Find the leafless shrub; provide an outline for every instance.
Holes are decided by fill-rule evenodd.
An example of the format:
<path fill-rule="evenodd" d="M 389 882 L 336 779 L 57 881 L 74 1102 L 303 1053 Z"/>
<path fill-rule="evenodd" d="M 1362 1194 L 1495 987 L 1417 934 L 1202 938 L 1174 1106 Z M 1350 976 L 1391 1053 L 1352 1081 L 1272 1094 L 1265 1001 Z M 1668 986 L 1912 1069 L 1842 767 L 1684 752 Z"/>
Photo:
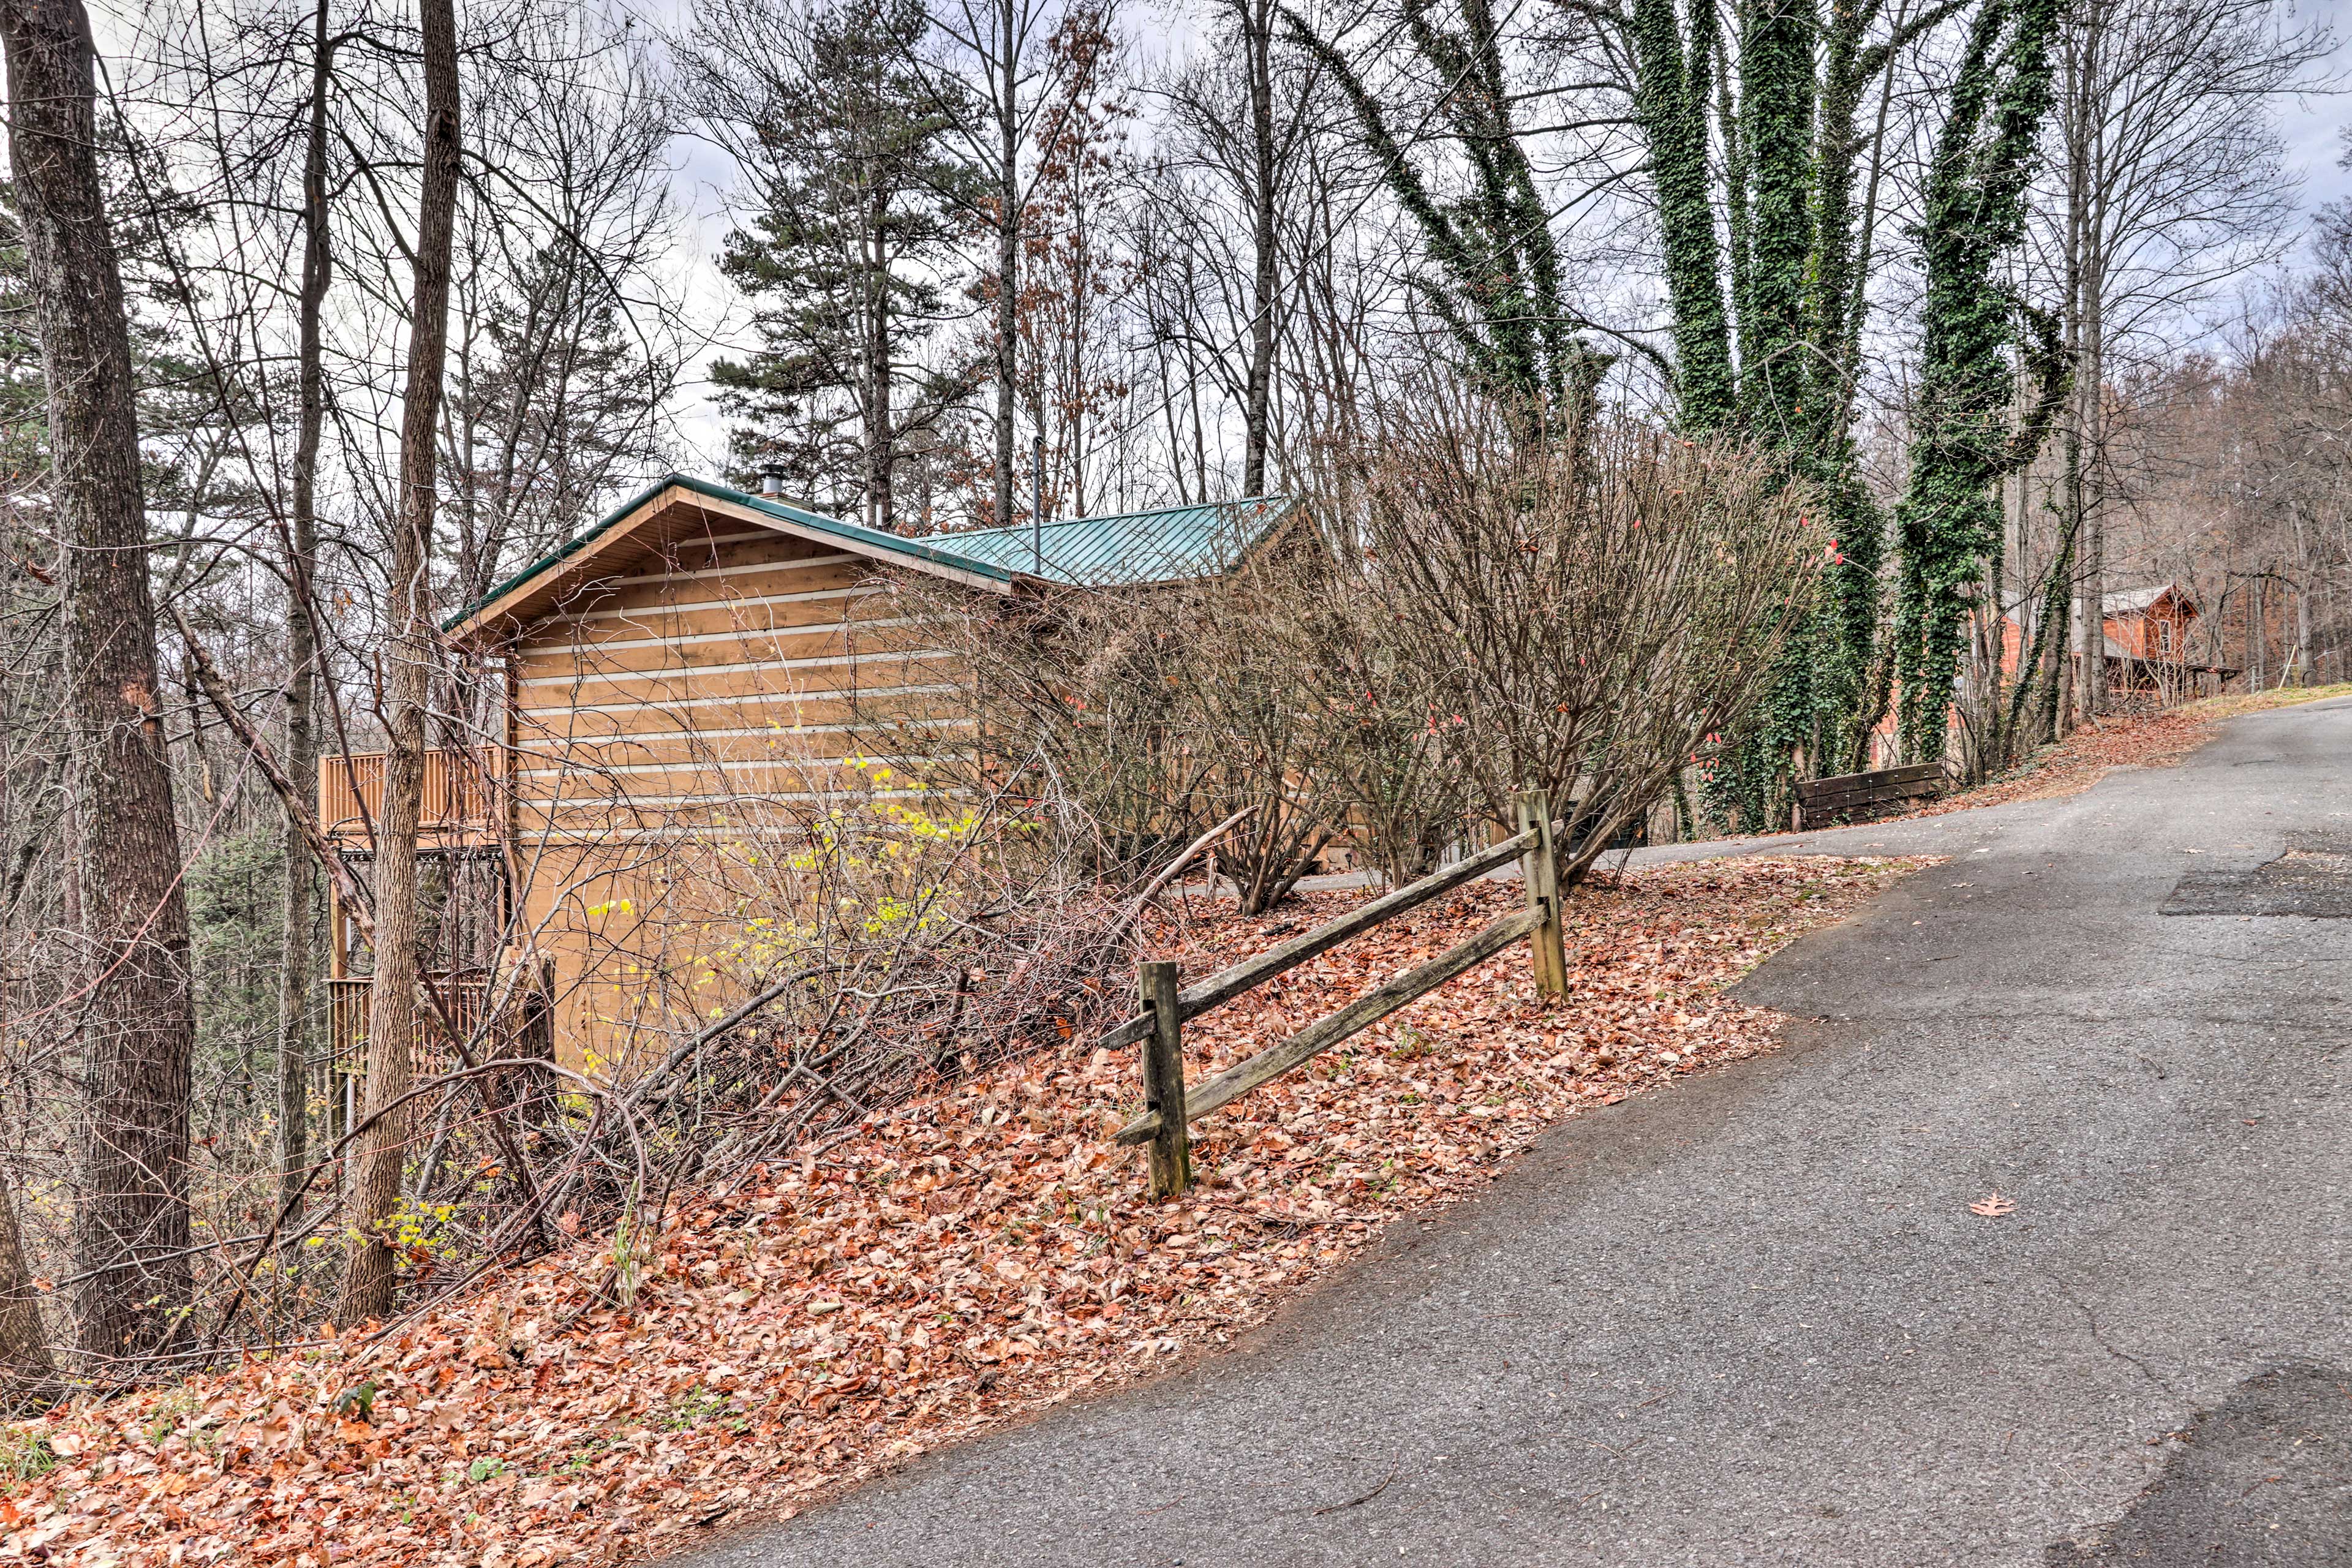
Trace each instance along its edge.
<path fill-rule="evenodd" d="M 1573 875 L 1622 827 L 1642 817 L 1761 693 L 1786 631 L 1807 605 L 1822 548 L 1769 455 L 1728 443 L 1689 443 L 1633 420 L 1594 418 L 1539 445 L 1514 439 L 1519 423 L 1460 391 L 1426 391 L 1402 410 L 1360 469 L 1355 512 L 1302 509 L 1284 530 L 1213 574 L 1171 583 L 984 602 L 920 585 L 898 589 L 953 654 L 978 735 L 962 788 L 1005 787 L 1064 800 L 1076 817 L 1065 829 L 1097 871 L 1147 865 L 1237 808 L 1254 809 L 1219 850 L 1249 913 L 1277 902 L 1335 842 L 1346 844 L 1399 879 L 1424 870 L 1478 818 L 1507 826 L 1519 788 L 1579 802 Z"/>
<path fill-rule="evenodd" d="M 1244 910 L 1259 913 L 1286 897 L 1348 825 L 1349 777 L 1332 760 L 1350 743 L 1347 693 L 1351 674 L 1341 647 L 1349 611 L 1333 580 L 1335 563 L 1313 529 L 1301 519 L 1212 575 L 1148 585 L 1053 594 L 981 605 L 919 584 L 902 588 L 952 654 L 978 732 L 961 788 L 1003 787 L 1038 802 L 1064 802 L 1068 844 L 1095 875 L 1123 880 L 1154 869 L 1208 826 L 1246 809 L 1249 815 L 1218 843 L 1219 864 L 1236 879 Z"/>
<path fill-rule="evenodd" d="M 742 998 L 653 1060 L 621 1073 L 630 1100 L 655 1123 L 678 1173 L 724 1173 L 832 1131 L 933 1084 L 1101 1025 L 1122 1000 L 1105 981 L 1128 957 L 1119 887 L 1069 874 L 1066 860 L 1036 842 L 1051 834 L 1034 811 L 1003 795 L 950 795 L 889 764 L 866 761 L 856 783 L 818 807 L 764 816 L 722 847 L 731 911 L 718 916 L 662 982 Z M 672 1009 L 673 1017 L 709 1016 L 708 1006 Z"/>
<path fill-rule="evenodd" d="M 1671 789 L 1680 769 L 1709 756 L 1717 735 L 1759 700 L 1784 637 L 1806 607 L 1826 544 L 1807 523 L 1801 491 L 1783 481 L 1769 454 L 1727 442 L 1682 440 L 1641 421 L 1595 416 L 1545 444 L 1515 440 L 1512 423 L 1483 401 L 1459 393 L 1429 393 L 1395 416 L 1364 476 L 1356 589 L 1366 601 L 1360 622 L 1386 650 L 1371 690 L 1384 711 L 1412 713 L 1481 816 L 1508 825 L 1516 789 L 1543 788 L 1555 803 L 1580 802 L 1567 872 L 1579 874 L 1623 826 L 1638 821 Z"/>

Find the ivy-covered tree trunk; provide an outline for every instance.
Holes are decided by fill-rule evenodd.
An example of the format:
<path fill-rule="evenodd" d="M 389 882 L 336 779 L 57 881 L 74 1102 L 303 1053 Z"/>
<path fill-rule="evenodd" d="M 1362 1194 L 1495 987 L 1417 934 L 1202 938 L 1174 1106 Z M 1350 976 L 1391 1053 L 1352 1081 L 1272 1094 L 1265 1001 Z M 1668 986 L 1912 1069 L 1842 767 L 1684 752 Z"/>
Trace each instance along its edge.
<path fill-rule="evenodd" d="M 1498 21 L 1488 0 L 1454 0 L 1454 16 L 1441 17 L 1433 0 L 1408 0 L 1404 15 L 1406 36 L 1434 78 L 1449 86 L 1420 121 L 1435 121 L 1459 147 L 1472 175 L 1463 195 L 1448 198 L 1433 190 L 1391 123 L 1391 106 L 1369 90 L 1352 60 L 1292 10 L 1282 11 L 1287 35 L 1329 73 L 1352 109 L 1384 184 L 1420 233 L 1428 264 L 1412 272 L 1409 283 L 1451 339 L 1465 372 L 1488 393 L 1523 414 L 1525 439 L 1548 440 L 1570 425 L 1571 413 L 1590 399 L 1605 361 L 1591 350 L 1566 308 L 1551 218 L 1522 138 Z"/>
<path fill-rule="evenodd" d="M 1861 478 L 1850 429 L 1885 104 L 1873 131 L 1862 130 L 1861 108 L 1900 49 L 1958 10 L 1963 0 L 1947 0 L 1891 20 L 1878 0 L 1743 0 L 1735 6 L 1737 54 L 1719 32 L 1716 0 L 1633 0 L 1624 41 L 1635 73 L 1634 114 L 1645 140 L 1659 217 L 1681 424 L 1695 432 L 1736 426 L 1780 451 L 1790 472 L 1811 485 L 1829 591 L 1805 627 L 1791 637 L 1771 691 L 1717 758 L 1707 796 L 1751 828 L 1780 819 L 1797 770 L 1818 773 L 1858 765 L 1884 698 L 1877 648 L 1885 521 Z"/>
<path fill-rule="evenodd" d="M 1742 412 L 1757 438 L 1790 453 L 1793 469 L 1817 479 L 1806 420 L 1810 338 L 1806 316 L 1808 278 L 1815 250 L 1813 193 L 1816 16 L 1806 0 L 1754 0 L 1742 6 L 1740 132 L 1743 163 L 1750 180 L 1746 284 L 1739 323 Z"/>
<path fill-rule="evenodd" d="M 1886 704 L 1888 682 L 1879 644 L 1887 521 L 1862 477 L 1852 429 L 1883 149 L 1892 96 L 1887 79 L 1895 52 L 1913 33 L 1911 26 L 1874 45 L 1866 33 L 1879 8 L 1876 0 L 1832 0 L 1822 33 L 1822 78 L 1815 142 L 1813 239 L 1806 308 L 1813 375 L 1801 422 L 1817 486 L 1817 513 L 1830 540 L 1823 596 L 1814 622 L 1813 706 L 1822 730 L 1815 770 L 1822 774 L 1857 771 L 1869 766 L 1872 731 Z M 1861 113 L 1874 83 L 1879 89 L 1874 125 L 1865 133 Z M 1916 23 L 1939 21 L 1957 6 L 1934 6 Z"/>
<path fill-rule="evenodd" d="M 1710 173 L 1709 75 L 1716 41 L 1714 0 L 1696 5 L 1686 41 L 1672 0 L 1633 0 L 1631 41 L 1637 66 L 1636 115 L 1649 147 L 1653 187 L 1659 215 L 1681 419 L 1693 431 L 1710 431 L 1730 421 L 1736 411 L 1738 394 Z"/>
<path fill-rule="evenodd" d="M 1901 744 L 1906 761 L 1937 761 L 1947 749 L 1949 708 L 1975 584 L 1999 541 L 2002 520 L 1993 489 L 2000 477 L 2031 457 L 2039 431 L 2012 432 L 2010 407 L 2015 390 L 2016 303 L 1994 278 L 1995 264 L 2023 235 L 2025 190 L 2042 125 L 2053 100 L 2053 46 L 2063 0 L 1986 0 L 1973 22 L 1953 84 L 1951 109 L 1937 141 L 1928 173 L 1921 243 L 1926 281 L 1922 359 L 1909 486 L 1897 513 L 1899 564 L 1894 652 Z M 2044 368 L 2045 395 L 2059 373 Z"/>

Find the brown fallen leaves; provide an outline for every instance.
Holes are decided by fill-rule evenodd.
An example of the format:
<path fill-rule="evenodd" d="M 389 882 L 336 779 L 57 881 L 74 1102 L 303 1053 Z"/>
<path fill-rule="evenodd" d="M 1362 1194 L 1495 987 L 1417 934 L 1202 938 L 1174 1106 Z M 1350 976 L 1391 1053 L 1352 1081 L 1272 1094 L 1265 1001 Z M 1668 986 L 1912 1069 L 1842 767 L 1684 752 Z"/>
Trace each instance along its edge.
<path fill-rule="evenodd" d="M 2218 721 L 2238 715 L 2352 694 L 2352 684 L 2327 687 L 2278 689 L 2204 700 L 2154 712 L 2113 715 L 2080 729 L 2009 773 L 1975 788 L 1950 795 L 1906 815 L 1929 816 L 2016 801 L 2053 798 L 2075 795 L 2094 785 L 2113 767 L 2129 765 L 2158 767 L 2175 765 L 2211 738 Z"/>
<path fill-rule="evenodd" d="M 532 1568 L 641 1558 L 727 1516 L 792 1510 L 921 1452 L 1076 1393 L 1149 1373 L 1265 1318 L 1286 1294 L 1369 1242 L 1387 1219 L 1476 1190 L 1502 1160 L 1567 1115 L 1768 1047 L 1773 1018 L 1717 989 L 1803 931 L 1835 921 L 1921 861 L 1754 860 L 1665 868 L 1581 890 L 1570 902 L 1571 1002 L 1541 1005 L 1517 948 L 1194 1129 L 1201 1188 L 1175 1205 L 1141 1199 L 1140 1155 L 1102 1141 L 1139 1103 L 1134 1056 L 1070 1045 L 874 1117 L 847 1141 L 675 1205 L 633 1312 L 601 1310 L 591 1298 L 603 1261 L 593 1242 L 530 1266 L 373 1342 L 356 1332 L 110 1401 L 81 1401 L 5 1433 L 13 1481 L 0 1500 L 0 1562 L 154 1568 L 208 1563 Z M 1483 886 L 1382 928 L 1202 1020 L 1188 1033 L 1189 1075 L 1214 1071 L 1458 940 L 1520 897 L 1516 887 Z M 1195 976 L 1276 940 L 1227 915 L 1157 933 Z M 1302 918 L 1323 919 L 1344 900 L 1318 897 Z"/>
<path fill-rule="evenodd" d="M 1984 1198 L 1968 1205 L 1970 1212 L 1984 1217 L 2001 1217 L 2015 1213 L 2016 1204 L 1995 1189 Z"/>
<path fill-rule="evenodd" d="M 2096 784 L 2113 767 L 2129 765 L 2156 767 L 2175 765 L 2211 737 L 2213 721 L 2192 706 L 2144 714 L 2113 716 L 2079 729 L 2018 769 L 1979 786 L 1944 797 L 1906 815 L 1925 816 L 2018 801 L 2056 798 L 2078 794 Z"/>

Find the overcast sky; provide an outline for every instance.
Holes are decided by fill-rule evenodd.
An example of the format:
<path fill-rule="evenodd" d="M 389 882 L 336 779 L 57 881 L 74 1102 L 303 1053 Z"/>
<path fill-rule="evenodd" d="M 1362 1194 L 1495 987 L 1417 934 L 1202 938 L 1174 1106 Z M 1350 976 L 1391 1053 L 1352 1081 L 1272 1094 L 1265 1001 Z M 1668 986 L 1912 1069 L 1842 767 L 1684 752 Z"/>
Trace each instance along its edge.
<path fill-rule="evenodd" d="M 2352 174 L 2338 167 L 2338 128 L 2352 119 L 2352 99 L 2336 90 L 2313 94 L 2284 106 L 2283 114 L 2290 173 L 2302 180 L 2304 199 L 2310 209 L 2352 194 Z M 2296 16 L 2324 19 L 2337 37 L 2330 74 L 2339 81 L 2352 82 L 2352 0 L 2297 0 L 2287 8 Z"/>
<path fill-rule="evenodd" d="M 2338 166 L 2339 128 L 2352 121 L 2352 92 L 2336 84 L 2352 84 L 2352 0 L 2274 0 L 2293 21 L 2325 23 L 2336 37 L 2332 59 L 2316 73 L 2326 79 L 2322 89 L 2279 105 L 2287 174 L 2305 212 L 2352 196 L 2352 172 Z M 683 137 L 675 148 L 674 195 L 686 218 L 683 254 L 677 258 L 700 327 L 718 341 L 699 359 L 747 349 L 744 317 L 713 263 L 729 226 L 723 207 L 733 176 L 726 159 L 707 144 Z M 1143 55 L 1159 62 L 1200 43 L 1185 0 L 1131 0 L 1125 11 Z M 723 425 L 705 400 L 698 364 L 680 391 L 677 432 L 688 450 L 677 455 L 685 466 L 700 472 L 715 472 L 724 454 Z M 658 32 L 674 37 L 690 27 L 694 0 L 600 0 L 618 11 L 634 14 Z M 139 6 L 122 0 L 96 0 L 100 34 L 136 25 Z"/>

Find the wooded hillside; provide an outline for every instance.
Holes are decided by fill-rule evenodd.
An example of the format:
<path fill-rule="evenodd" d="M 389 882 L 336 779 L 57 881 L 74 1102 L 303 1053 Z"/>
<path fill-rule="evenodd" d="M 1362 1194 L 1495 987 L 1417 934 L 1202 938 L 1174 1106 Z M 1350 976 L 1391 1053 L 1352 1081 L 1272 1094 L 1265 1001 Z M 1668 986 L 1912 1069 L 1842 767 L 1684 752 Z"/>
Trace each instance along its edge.
<path fill-rule="evenodd" d="M 532 0 L 242 0 L 93 17 L 80 0 L 0 0 L 8 110 L 0 290 L 0 1352 L 24 1401 L 170 1374 L 337 1322 L 381 1321 L 587 1234 L 613 1234 L 608 1296 L 672 1190 L 846 1132 L 880 1107 L 1066 1040 L 1125 1000 L 1144 910 L 1188 875 L 1267 915 L 1332 854 L 1402 880 L 1508 830 L 1517 791 L 1573 804 L 1566 878 L 1624 836 L 1778 830 L 1801 781 L 1903 763 L 1988 778 L 2116 705 L 2105 596 L 2170 586 L 2197 614 L 2167 659 L 2238 692 L 2352 675 L 2352 211 L 2302 201 L 2281 120 L 2325 79 L 2325 22 L 2266 0 L 1203 0 L 1162 13 L 1113 0 L 730 0 L 643 14 Z M 907 588 L 845 555 L 790 591 L 836 596 L 751 627 L 664 584 L 622 607 L 695 605 L 651 634 L 543 626 L 527 647 L 451 635 L 466 612 L 672 470 L 899 539 L 1279 496 L 1279 540 L 1181 579 L 1100 582 L 1014 563 L 988 606 Z M 852 655 L 851 604 L 924 635 L 940 711 L 869 681 L 791 743 L 830 771 L 780 805 L 766 752 L 700 752 L 656 668 L 688 638 L 719 668 Z M 614 930 L 666 899 L 701 926 L 598 1006 L 662 1010 L 618 1061 L 547 1046 L 582 998 L 548 994 L 545 929 Z M 730 869 L 672 898 L 688 855 L 528 888 L 515 810 L 594 817 L 631 779 L 654 838 L 699 832 Z M 809 552 L 748 535 L 646 565 L 647 576 L 773 565 Z M 725 692 L 731 731 L 794 723 L 763 674 Z M 463 860 L 428 806 L 428 784 L 481 805 Z M 630 703 L 582 695 L 597 639 Z"/>

